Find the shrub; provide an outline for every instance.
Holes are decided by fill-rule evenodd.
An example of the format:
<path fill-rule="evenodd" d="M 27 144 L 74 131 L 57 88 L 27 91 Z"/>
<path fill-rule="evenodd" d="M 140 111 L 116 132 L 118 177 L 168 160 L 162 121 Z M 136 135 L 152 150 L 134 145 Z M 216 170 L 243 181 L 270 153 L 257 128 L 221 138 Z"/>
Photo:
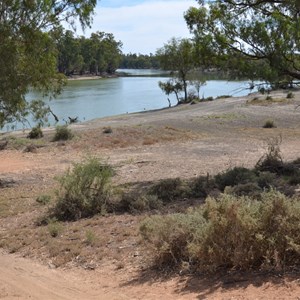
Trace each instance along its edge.
<path fill-rule="evenodd" d="M 46 205 L 46 204 L 50 203 L 51 199 L 51 196 L 49 195 L 41 195 L 36 198 L 36 202 L 42 205 Z"/>
<path fill-rule="evenodd" d="M 85 234 L 86 239 L 85 241 L 87 245 L 94 246 L 96 242 L 97 238 L 96 234 L 92 231 L 91 230 L 87 230 Z"/>
<path fill-rule="evenodd" d="M 103 133 L 106 134 L 111 134 L 113 131 L 111 127 L 104 127 L 103 129 Z"/>
<path fill-rule="evenodd" d="M 63 228 L 62 224 L 59 223 L 56 218 L 52 218 L 47 221 L 48 223 L 48 230 L 51 236 L 53 237 L 57 237 L 62 232 Z"/>
<path fill-rule="evenodd" d="M 164 179 L 152 186 L 152 187 L 149 192 L 149 194 L 151 194 L 155 195 L 164 202 L 170 202 L 174 200 L 183 196 L 185 192 L 185 189 L 182 181 L 179 177 L 174 179 Z"/>
<path fill-rule="evenodd" d="M 235 167 L 232 169 L 230 169 L 225 172 L 218 174 L 215 176 L 215 180 L 216 184 L 221 191 L 224 191 L 225 187 L 228 186 L 234 186 L 239 184 L 243 184 L 251 182 L 256 182 L 257 178 L 257 177 L 254 171 L 243 167 Z"/>
<path fill-rule="evenodd" d="M 275 125 L 273 120 L 267 120 L 263 126 L 263 128 L 276 128 L 276 125 Z"/>
<path fill-rule="evenodd" d="M 161 200 L 160 199 L 159 200 L 157 195 L 154 195 L 136 192 L 137 191 L 131 191 L 133 192 L 126 193 L 122 195 L 122 199 L 118 205 L 117 210 L 135 213 L 137 212 L 141 212 L 160 208 L 163 204 Z"/>
<path fill-rule="evenodd" d="M 229 95 L 219 95 L 221 96 L 217 96 L 216 99 L 223 99 L 230 98 L 233 96 Z"/>
<path fill-rule="evenodd" d="M 203 102 L 207 102 L 215 100 L 214 99 L 214 98 L 210 96 L 211 97 L 203 98 L 200 100 Z"/>
<path fill-rule="evenodd" d="M 287 97 L 285 98 L 290 99 L 294 98 L 294 94 L 292 92 L 288 92 Z"/>
<path fill-rule="evenodd" d="M 53 139 L 53 141 L 64 141 L 69 140 L 73 138 L 73 134 L 71 130 L 69 129 L 67 125 L 62 125 L 64 126 L 58 126 L 56 127 L 56 131 L 55 135 Z"/>
<path fill-rule="evenodd" d="M 232 187 L 228 187 L 224 189 L 227 194 L 231 194 L 237 196 L 248 196 L 250 197 L 259 199 L 261 194 L 262 190 L 258 185 L 257 183 L 253 182 L 247 182 L 249 183 L 238 184 Z"/>
<path fill-rule="evenodd" d="M 210 191 L 214 189 L 215 187 L 215 183 L 214 179 L 211 179 L 208 174 L 207 176 L 200 176 L 194 179 L 189 183 L 190 187 L 190 195 L 188 196 L 194 197 L 198 197 L 205 198 L 209 195 Z"/>
<path fill-rule="evenodd" d="M 140 231 L 142 237 L 148 248 L 154 252 L 155 263 L 160 266 L 178 266 L 181 262 L 187 262 L 193 270 L 214 272 L 220 269 L 240 269 L 244 270 L 257 269 L 275 269 L 282 270 L 286 267 L 298 265 L 300 261 L 300 200 L 287 198 L 278 192 L 271 190 L 270 192 L 262 193 L 261 200 L 257 201 L 246 197 L 238 197 L 230 195 L 224 195 L 216 200 L 208 197 L 206 204 L 199 208 L 191 210 L 184 214 L 175 214 L 167 216 L 153 216 L 144 220 L 141 224 Z"/>
<path fill-rule="evenodd" d="M 258 175 L 257 183 L 259 187 L 263 189 L 273 187 L 275 187 L 276 183 L 276 175 L 273 173 L 267 171 L 265 172 L 259 172 Z"/>
<path fill-rule="evenodd" d="M 32 139 L 38 139 L 43 137 L 43 133 L 41 127 L 39 126 L 35 126 L 37 127 L 33 127 L 29 133 L 28 132 L 27 138 Z"/>
<path fill-rule="evenodd" d="M 280 147 L 281 141 L 281 137 L 277 138 L 276 138 L 269 140 L 268 145 L 267 153 L 266 153 L 260 158 L 255 167 L 256 169 L 257 170 L 262 172 L 266 171 L 279 174 L 281 169 L 282 169 L 283 163 Z"/>
<path fill-rule="evenodd" d="M 54 215 L 60 220 L 75 220 L 86 217 L 89 217 L 99 213 L 102 213 L 110 209 L 109 197 L 111 196 L 112 188 L 110 182 L 114 172 L 111 166 L 102 163 L 96 158 L 90 158 L 81 163 L 74 164 L 73 169 L 67 171 L 65 175 L 59 178 L 60 185 L 60 189 L 57 193 L 57 201 L 53 211 Z"/>
<path fill-rule="evenodd" d="M 272 96 L 268 96 L 267 95 L 266 100 L 269 101 L 273 100 L 273 97 Z"/>

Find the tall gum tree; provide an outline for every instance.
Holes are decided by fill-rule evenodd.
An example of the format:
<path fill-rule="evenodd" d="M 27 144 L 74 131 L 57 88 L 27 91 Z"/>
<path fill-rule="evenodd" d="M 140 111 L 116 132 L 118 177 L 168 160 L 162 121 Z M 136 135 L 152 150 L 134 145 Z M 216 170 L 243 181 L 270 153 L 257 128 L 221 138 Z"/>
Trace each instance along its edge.
<path fill-rule="evenodd" d="M 44 94 L 52 97 L 60 92 L 65 81 L 63 76 L 57 73 L 57 53 L 56 48 L 51 37 L 51 32 L 58 28 L 64 21 L 74 26 L 78 20 L 83 28 L 90 26 L 94 9 L 96 5 L 96 0 L 2 0 L 0 4 L 0 120 L 0 129 L 7 123 L 24 120 L 30 112 L 34 113 L 36 117 L 40 117 L 42 111 L 47 112 L 42 109 L 43 104 L 41 101 L 28 103 L 24 97 L 30 88 L 35 88 Z"/>
<path fill-rule="evenodd" d="M 266 81 L 277 87 L 288 84 L 295 80 L 300 80 L 300 0 L 294 0 L 287 1 L 279 0 L 268 1 L 262 0 L 228 0 L 204 1 L 198 0 L 198 7 L 191 7 L 185 14 L 185 18 L 189 28 L 194 35 L 194 39 L 205 48 L 206 61 L 213 66 L 228 70 L 234 75 L 247 77 L 252 80 L 259 79 Z"/>

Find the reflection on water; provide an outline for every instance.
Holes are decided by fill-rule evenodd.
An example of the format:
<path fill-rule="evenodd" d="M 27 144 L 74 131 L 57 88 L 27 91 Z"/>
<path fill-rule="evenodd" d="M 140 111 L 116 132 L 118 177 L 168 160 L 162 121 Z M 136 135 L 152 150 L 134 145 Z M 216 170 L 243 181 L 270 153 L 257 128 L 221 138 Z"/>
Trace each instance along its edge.
<path fill-rule="evenodd" d="M 54 113 L 58 116 L 62 123 L 70 117 L 78 117 L 80 121 L 89 120 L 101 117 L 142 111 L 162 108 L 168 106 L 167 96 L 162 92 L 158 86 L 158 81 L 165 81 L 168 79 L 162 75 L 159 70 L 125 70 L 137 76 L 135 77 L 125 77 L 90 80 L 69 81 L 62 94 L 56 99 L 51 101 L 47 101 Z M 248 82 L 242 81 L 229 82 L 225 80 L 209 80 L 206 85 L 201 88 L 200 93 L 201 97 L 216 97 L 222 95 L 230 95 L 241 96 L 249 93 L 249 86 Z M 37 93 L 31 92 L 27 97 L 28 101 L 39 97 Z M 173 106 L 176 102 L 174 96 L 169 96 Z M 51 126 L 55 123 L 51 116 L 49 119 Z M 17 125 L 19 129 L 23 126 Z M 155 77 L 150 76 L 155 74 Z"/>

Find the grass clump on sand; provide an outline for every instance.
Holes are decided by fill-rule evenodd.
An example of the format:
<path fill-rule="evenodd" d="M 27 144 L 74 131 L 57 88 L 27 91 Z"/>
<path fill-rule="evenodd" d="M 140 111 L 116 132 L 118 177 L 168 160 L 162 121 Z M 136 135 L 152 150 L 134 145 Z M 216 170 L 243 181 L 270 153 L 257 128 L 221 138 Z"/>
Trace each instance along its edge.
<path fill-rule="evenodd" d="M 140 233 L 147 247 L 153 250 L 155 264 L 160 267 L 165 266 L 179 267 L 183 262 L 189 265 L 191 271 L 203 271 L 214 272 L 220 269 L 239 269 L 243 270 L 256 269 L 273 269 L 282 270 L 286 267 L 298 265 L 300 261 L 300 201 L 296 199 L 290 199 L 279 192 L 273 190 L 261 194 L 261 201 L 254 200 L 250 198 L 224 194 L 218 199 L 208 198 L 203 206 L 190 210 L 184 214 L 173 214 L 166 216 L 153 216 L 146 219 L 140 224 Z"/>

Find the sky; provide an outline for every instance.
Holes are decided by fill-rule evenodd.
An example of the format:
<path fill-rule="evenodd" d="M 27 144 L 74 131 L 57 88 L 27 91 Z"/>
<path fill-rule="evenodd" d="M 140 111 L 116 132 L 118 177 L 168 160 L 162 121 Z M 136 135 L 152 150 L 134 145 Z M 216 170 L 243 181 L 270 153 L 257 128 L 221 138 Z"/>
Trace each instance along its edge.
<path fill-rule="evenodd" d="M 121 41 L 123 45 L 122 49 L 123 53 L 135 53 L 146 54 L 155 53 L 157 49 L 161 47 L 173 37 L 183 38 L 191 36 L 190 35 L 183 17 L 184 12 L 191 6 L 197 6 L 196 0 L 102 0 L 98 2 L 94 19 L 91 29 L 86 29 L 84 35 L 89 37 L 91 32 L 102 31 L 108 33 L 112 33 L 117 41 Z"/>

